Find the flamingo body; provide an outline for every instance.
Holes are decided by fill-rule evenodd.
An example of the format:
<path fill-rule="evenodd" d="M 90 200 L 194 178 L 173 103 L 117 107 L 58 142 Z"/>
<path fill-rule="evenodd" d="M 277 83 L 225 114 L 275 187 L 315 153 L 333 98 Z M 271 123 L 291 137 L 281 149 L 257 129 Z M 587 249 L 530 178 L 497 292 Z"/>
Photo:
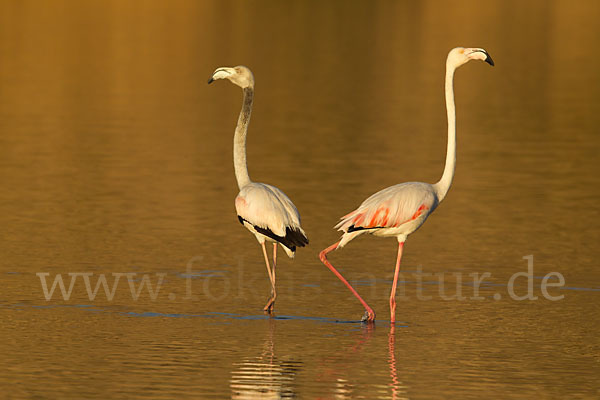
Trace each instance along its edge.
<path fill-rule="evenodd" d="M 238 217 L 241 223 L 256 236 L 259 243 L 270 242 L 279 243 L 289 257 L 293 258 L 297 247 L 303 247 L 308 244 L 308 240 L 300 224 L 300 215 L 291 200 L 279 189 L 271 185 L 260 183 L 251 182 L 242 187 L 235 201 L 235 205 Z"/>
<path fill-rule="evenodd" d="M 418 229 L 435 209 L 439 203 L 438 196 L 433 185 L 420 182 L 407 182 L 388 187 L 370 196 L 355 210 L 341 218 L 341 220 L 334 228 L 344 232 L 338 247 L 342 247 L 361 234 L 368 233 L 382 237 L 397 237 L 401 240 Z"/>

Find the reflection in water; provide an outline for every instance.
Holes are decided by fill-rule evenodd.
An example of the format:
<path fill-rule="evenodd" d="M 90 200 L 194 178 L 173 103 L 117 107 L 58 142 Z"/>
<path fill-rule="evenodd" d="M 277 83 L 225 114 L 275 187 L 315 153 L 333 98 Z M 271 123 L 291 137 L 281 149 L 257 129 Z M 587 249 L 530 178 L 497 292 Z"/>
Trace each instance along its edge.
<path fill-rule="evenodd" d="M 392 393 L 392 399 L 407 398 L 405 397 L 397 397 L 401 394 L 407 393 L 403 389 L 397 375 L 397 371 L 395 355 L 395 325 L 391 323 L 388 339 L 388 347 L 389 357 L 388 359 L 391 379 L 390 386 Z"/>
<path fill-rule="evenodd" d="M 341 348 L 329 349 L 324 364 L 324 370 L 319 372 L 320 379 L 320 383 L 330 388 L 335 399 L 348 399 L 355 398 L 361 388 L 359 383 L 353 379 L 349 371 L 354 360 L 359 359 L 365 356 L 364 348 L 372 339 L 375 328 L 375 324 L 367 324 L 361 326 L 358 337 L 355 341 Z"/>
<path fill-rule="evenodd" d="M 358 338 L 352 343 L 331 353 L 326 360 L 324 371 L 320 371 L 321 383 L 330 388 L 335 399 L 351 399 L 359 397 L 366 392 L 367 388 L 376 390 L 377 398 L 406 399 L 407 387 L 398 378 L 395 354 L 395 326 L 391 326 L 388 334 L 387 361 L 388 359 L 389 378 L 384 382 L 375 377 L 374 371 L 381 370 L 376 363 L 381 359 L 378 354 L 383 354 L 384 348 L 378 348 L 385 343 L 376 336 L 376 329 L 374 324 L 363 324 L 358 332 Z M 352 367 L 358 359 L 370 360 L 371 373 L 365 377 L 355 377 L 352 373 Z"/>
<path fill-rule="evenodd" d="M 274 334 L 277 320 L 269 319 L 269 327 L 266 339 L 260 356 L 248 358 L 238 363 L 234 363 L 235 369 L 232 373 L 230 384 L 232 391 L 232 398 L 237 399 L 276 399 L 280 398 L 297 397 L 294 388 L 296 375 L 302 366 L 302 362 L 291 360 L 280 360 L 276 355 L 274 347 Z"/>

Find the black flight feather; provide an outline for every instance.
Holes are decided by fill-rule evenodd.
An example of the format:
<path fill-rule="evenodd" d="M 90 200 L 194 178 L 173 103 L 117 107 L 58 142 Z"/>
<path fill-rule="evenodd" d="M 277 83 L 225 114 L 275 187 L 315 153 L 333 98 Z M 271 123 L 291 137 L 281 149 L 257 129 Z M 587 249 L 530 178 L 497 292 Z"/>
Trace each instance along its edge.
<path fill-rule="evenodd" d="M 352 225 L 348 227 L 347 231 L 348 233 L 356 231 L 365 230 L 375 229 L 386 228 L 384 227 L 379 227 L 381 226 L 375 227 L 356 227 L 353 225 Z"/>
<path fill-rule="evenodd" d="M 293 252 L 295 252 L 297 247 L 302 247 L 306 246 L 309 242 L 308 238 L 298 229 L 295 229 L 290 227 L 286 227 L 286 236 L 280 236 L 273 233 L 269 228 L 265 228 L 255 225 L 238 215 L 238 219 L 242 225 L 247 222 L 258 232 L 280 243 L 289 249 Z"/>

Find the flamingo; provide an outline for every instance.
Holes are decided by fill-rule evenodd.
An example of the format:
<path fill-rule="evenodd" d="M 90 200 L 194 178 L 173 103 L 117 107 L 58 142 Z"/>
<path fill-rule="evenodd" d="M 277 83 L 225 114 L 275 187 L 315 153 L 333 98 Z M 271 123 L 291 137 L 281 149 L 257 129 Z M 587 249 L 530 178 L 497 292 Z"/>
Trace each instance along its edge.
<path fill-rule="evenodd" d="M 418 229 L 446 196 L 453 180 L 455 170 L 456 150 L 455 109 L 453 87 L 453 77 L 456 69 L 471 60 L 482 60 L 493 66 L 494 62 L 484 49 L 456 47 L 449 52 L 446 63 L 445 94 L 448 124 L 448 140 L 445 167 L 441 179 L 435 184 L 416 182 L 401 183 L 384 189 L 367 198 L 358 208 L 342 217 L 340 222 L 333 228 L 343 232 L 340 240 L 319 253 L 321 261 L 342 281 L 362 304 L 366 310 L 362 321 L 373 322 L 375 319 L 375 313 L 357 292 L 327 259 L 327 253 L 343 247 L 349 242 L 362 234 L 367 233 L 382 237 L 396 237 L 399 243 L 394 277 L 389 300 L 391 325 L 395 323 L 395 314 L 396 304 L 395 297 L 404 243 L 409 235 Z"/>
<path fill-rule="evenodd" d="M 209 84 L 216 80 L 227 79 L 243 89 L 243 105 L 239 115 L 234 137 L 233 156 L 236 180 L 240 191 L 235 200 L 235 206 L 239 222 L 255 235 L 261 246 L 271 285 L 271 295 L 264 308 L 264 312 L 272 313 L 277 295 L 275 287 L 276 280 L 277 244 L 279 243 L 290 258 L 294 258 L 296 248 L 306 246 L 309 242 L 305 233 L 300 224 L 300 216 L 298 210 L 289 198 L 279 189 L 271 185 L 251 181 L 248 172 L 246 158 L 246 141 L 247 131 L 252 109 L 254 90 L 254 78 L 250 69 L 244 66 L 222 67 L 216 69 L 209 80 Z M 273 264 L 271 269 L 265 245 L 266 241 L 273 242 Z"/>

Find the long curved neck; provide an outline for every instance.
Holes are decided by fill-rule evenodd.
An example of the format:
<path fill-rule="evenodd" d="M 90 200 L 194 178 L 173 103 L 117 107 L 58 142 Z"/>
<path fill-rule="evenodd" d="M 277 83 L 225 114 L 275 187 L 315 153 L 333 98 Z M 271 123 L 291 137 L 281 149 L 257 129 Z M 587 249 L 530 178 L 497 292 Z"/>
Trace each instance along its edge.
<path fill-rule="evenodd" d="M 456 155 L 456 134 L 455 111 L 455 107 L 453 85 L 453 78 L 456 67 L 446 64 L 445 91 L 448 126 L 448 135 L 447 152 L 445 166 L 443 174 L 440 180 L 435 185 L 438 196 L 438 201 L 441 202 L 446 195 L 451 185 L 455 173 Z"/>
<path fill-rule="evenodd" d="M 234 137 L 233 155 L 235 172 L 237 182 L 240 189 L 244 186 L 251 182 L 248 173 L 246 157 L 246 139 L 248 127 L 252 109 L 254 89 L 250 85 L 250 87 L 243 88 L 243 104 L 239 115 Z"/>

